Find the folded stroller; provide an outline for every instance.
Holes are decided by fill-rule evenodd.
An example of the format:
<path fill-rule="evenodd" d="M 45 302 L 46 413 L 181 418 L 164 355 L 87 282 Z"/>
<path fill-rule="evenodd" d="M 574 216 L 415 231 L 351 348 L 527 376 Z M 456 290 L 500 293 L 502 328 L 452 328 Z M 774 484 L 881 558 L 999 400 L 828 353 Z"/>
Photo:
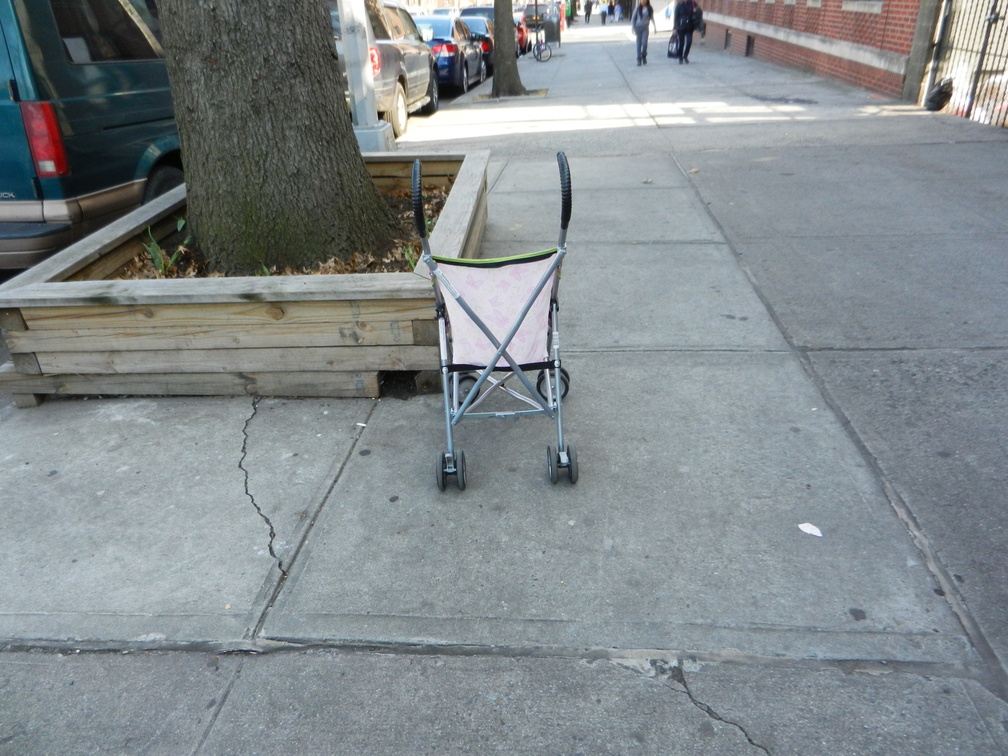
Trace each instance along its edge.
<path fill-rule="evenodd" d="M 562 418 L 562 401 L 568 392 L 570 377 L 561 365 L 558 318 L 558 287 L 561 266 L 566 253 L 566 235 L 571 212 L 570 168 L 562 151 L 557 156 L 560 172 L 561 194 L 561 220 L 558 247 L 543 252 L 493 259 L 474 260 L 434 257 L 429 247 L 421 190 L 421 164 L 418 159 L 413 165 L 412 196 L 415 222 L 423 250 L 422 259 L 432 276 L 439 330 L 440 366 L 448 451 L 437 455 L 435 474 L 439 490 L 445 490 L 449 476 L 454 476 L 460 491 L 466 488 L 465 453 L 455 448 L 453 430 L 465 417 L 508 417 L 543 414 L 556 421 L 556 447 L 547 446 L 547 471 L 550 482 L 557 483 L 560 470 L 566 470 L 571 484 L 579 479 L 575 446 L 565 443 Z M 499 396 L 518 409 L 482 408 Z"/>

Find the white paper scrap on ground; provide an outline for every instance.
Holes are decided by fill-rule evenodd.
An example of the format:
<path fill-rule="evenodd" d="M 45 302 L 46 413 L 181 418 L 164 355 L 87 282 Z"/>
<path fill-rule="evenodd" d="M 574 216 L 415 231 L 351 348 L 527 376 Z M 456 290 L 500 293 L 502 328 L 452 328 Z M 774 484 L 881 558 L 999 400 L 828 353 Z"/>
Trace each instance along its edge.
<path fill-rule="evenodd" d="M 803 532 L 810 535 L 817 537 L 824 537 L 820 529 L 814 525 L 810 523 L 802 523 L 797 527 Z"/>

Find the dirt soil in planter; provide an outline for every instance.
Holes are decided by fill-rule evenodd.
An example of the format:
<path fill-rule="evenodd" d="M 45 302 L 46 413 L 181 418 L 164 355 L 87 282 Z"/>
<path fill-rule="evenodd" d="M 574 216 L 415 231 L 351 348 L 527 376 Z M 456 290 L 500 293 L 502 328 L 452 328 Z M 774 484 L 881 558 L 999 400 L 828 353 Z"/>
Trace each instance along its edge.
<path fill-rule="evenodd" d="M 341 274 L 358 273 L 412 272 L 422 253 L 420 242 L 415 229 L 411 195 L 409 191 L 382 194 L 400 221 L 400 231 L 386 250 L 373 254 L 353 253 L 348 261 L 333 257 L 313 267 L 304 269 L 279 269 L 274 266 L 261 274 L 268 275 Z M 145 240 L 145 250 L 117 272 L 115 278 L 128 280 L 151 279 L 224 277 L 223 273 L 208 269 L 199 250 L 198 242 L 192 239 L 187 227 L 182 228 L 159 243 L 153 243 L 149 235 Z M 448 190 L 428 189 L 424 191 L 425 216 L 428 220 L 428 236 L 448 197 Z M 160 256 L 161 264 L 155 261 Z"/>

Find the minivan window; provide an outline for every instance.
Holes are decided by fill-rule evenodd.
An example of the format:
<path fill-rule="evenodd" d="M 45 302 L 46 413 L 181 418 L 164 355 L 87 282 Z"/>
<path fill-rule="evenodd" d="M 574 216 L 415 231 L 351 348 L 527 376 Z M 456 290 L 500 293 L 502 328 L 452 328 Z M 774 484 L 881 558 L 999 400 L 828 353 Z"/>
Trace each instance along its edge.
<path fill-rule="evenodd" d="M 388 9 L 385 18 L 390 35 L 391 40 L 401 40 L 406 38 L 406 29 L 403 27 L 401 19 L 393 9 Z"/>
<path fill-rule="evenodd" d="M 74 64 L 128 60 L 156 59 L 164 56 L 160 40 L 160 24 L 156 0 L 49 0 L 67 59 Z"/>
<path fill-rule="evenodd" d="M 404 38 L 408 40 L 417 42 L 422 41 L 421 35 L 412 18 L 406 10 L 401 8 L 395 9 L 404 28 Z"/>
<path fill-rule="evenodd" d="M 378 4 L 373 2 L 365 2 L 365 8 L 371 24 L 373 33 L 376 40 L 388 40 L 392 38 L 388 29 L 382 12 Z"/>

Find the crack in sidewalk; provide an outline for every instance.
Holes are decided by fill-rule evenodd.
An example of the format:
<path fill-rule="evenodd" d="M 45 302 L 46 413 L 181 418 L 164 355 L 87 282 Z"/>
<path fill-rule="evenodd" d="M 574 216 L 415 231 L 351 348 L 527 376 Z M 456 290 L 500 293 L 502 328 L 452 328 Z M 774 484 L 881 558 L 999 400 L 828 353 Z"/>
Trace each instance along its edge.
<path fill-rule="evenodd" d="M 249 426 L 258 413 L 258 407 L 261 397 L 253 398 L 251 415 L 246 420 L 242 428 L 243 440 L 240 459 L 238 465 L 244 476 L 244 492 L 259 516 L 268 526 L 269 534 L 268 550 L 270 555 L 275 561 L 282 576 L 286 578 L 288 574 L 281 559 L 277 555 L 274 547 L 276 532 L 273 524 L 270 519 L 258 504 L 249 487 L 250 471 L 244 466 L 248 454 Z"/>
<path fill-rule="evenodd" d="M 726 719 L 719 714 L 709 705 L 695 697 L 686 680 L 682 662 L 674 663 L 661 659 L 651 659 L 650 664 L 654 671 L 655 677 L 662 678 L 662 684 L 672 690 L 685 694 L 692 705 L 712 719 L 716 721 L 737 729 L 746 739 L 750 745 L 771 756 L 769 749 L 753 740 L 744 727 L 739 723 Z"/>

